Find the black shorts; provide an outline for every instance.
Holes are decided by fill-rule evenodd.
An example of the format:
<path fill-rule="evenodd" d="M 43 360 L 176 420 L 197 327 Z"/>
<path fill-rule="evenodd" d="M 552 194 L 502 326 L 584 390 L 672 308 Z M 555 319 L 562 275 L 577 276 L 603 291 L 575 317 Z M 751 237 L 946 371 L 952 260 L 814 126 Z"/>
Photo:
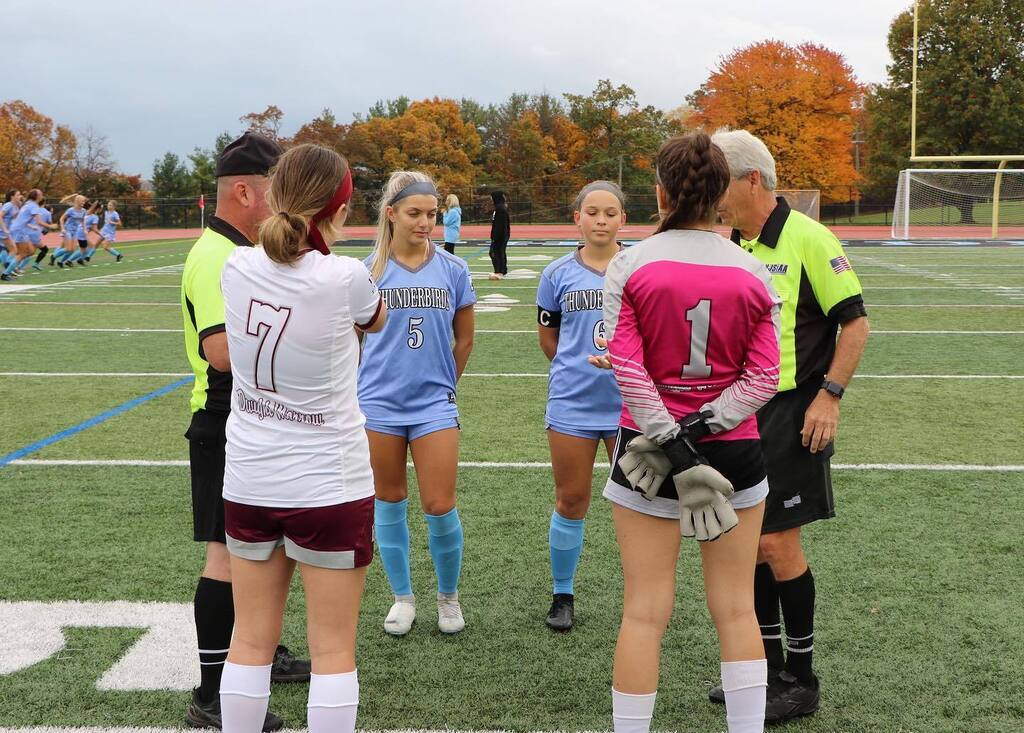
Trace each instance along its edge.
<path fill-rule="evenodd" d="M 224 502 L 222 494 L 225 465 L 226 436 L 225 432 L 227 415 L 200 410 L 195 413 L 185 436 L 189 441 L 189 451 L 194 533 L 194 541 L 226 543 L 224 511 Z"/>
<path fill-rule="evenodd" d="M 820 382 L 812 380 L 804 385 L 778 394 L 756 414 L 768 474 L 769 490 L 762 529 L 762 534 L 777 532 L 805 525 L 820 519 L 835 517 L 835 511 L 830 470 L 830 460 L 834 451 L 834 443 L 815 455 L 802 445 L 801 431 L 806 410 L 819 392 Z"/>

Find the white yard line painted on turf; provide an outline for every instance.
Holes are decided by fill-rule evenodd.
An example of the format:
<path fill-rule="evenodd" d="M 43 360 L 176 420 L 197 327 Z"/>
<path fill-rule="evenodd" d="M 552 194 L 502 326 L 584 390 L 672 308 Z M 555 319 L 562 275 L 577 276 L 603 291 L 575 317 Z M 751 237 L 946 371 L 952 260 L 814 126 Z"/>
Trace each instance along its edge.
<path fill-rule="evenodd" d="M 105 281 L 113 277 L 121 277 L 145 273 L 143 277 L 148 277 L 154 274 L 162 274 L 156 271 L 163 271 L 170 274 L 169 268 L 180 267 L 177 265 L 161 266 L 111 275 L 100 275 L 59 282 L 52 282 L 24 285 L 8 286 L 0 289 L 0 294 L 31 289 L 52 289 L 73 287 L 96 281 Z"/>
<path fill-rule="evenodd" d="M 953 471 L 976 472 L 1024 472 L 1024 465 L 1010 464 L 918 464 L 886 463 L 856 463 L 846 464 L 841 463 L 830 466 L 835 470 L 850 471 L 876 470 L 899 471 Z M 189 467 L 189 460 L 147 460 L 125 459 L 96 460 L 48 459 L 19 459 L 8 465 L 31 467 L 93 466 L 110 467 Z M 507 462 L 459 461 L 459 468 L 504 469 L 551 469 L 551 462 Z M 596 462 L 595 467 L 606 468 L 608 464 Z M 410 461 L 406 467 L 414 467 Z"/>
<path fill-rule="evenodd" d="M 190 377 L 193 373 L 145 372 L 40 372 L 11 371 L 9 372 L 0 372 L 0 377 L 100 377 L 123 378 L 168 377 Z M 885 375 L 857 374 L 856 379 L 899 379 L 922 380 L 1019 380 L 1024 379 L 1024 375 L 954 375 L 905 374 Z M 549 374 L 545 373 L 464 373 L 462 377 L 475 378 L 548 378 Z"/>
<path fill-rule="evenodd" d="M 876 259 L 869 256 L 863 255 L 859 258 L 861 262 L 872 263 L 883 268 L 913 274 L 931 280 L 946 283 L 957 289 L 976 291 L 981 290 L 994 294 L 1013 297 L 1018 289 L 1004 288 L 988 283 L 981 283 L 971 277 L 965 277 L 960 274 L 954 275 L 949 273 L 939 272 L 917 265 L 909 266 L 902 264 L 894 264 Z M 936 264 L 942 269 L 946 269 L 946 263 Z M 988 273 L 977 272 L 974 276 L 983 276 Z M 964 273 L 968 276 L 972 273 Z"/>

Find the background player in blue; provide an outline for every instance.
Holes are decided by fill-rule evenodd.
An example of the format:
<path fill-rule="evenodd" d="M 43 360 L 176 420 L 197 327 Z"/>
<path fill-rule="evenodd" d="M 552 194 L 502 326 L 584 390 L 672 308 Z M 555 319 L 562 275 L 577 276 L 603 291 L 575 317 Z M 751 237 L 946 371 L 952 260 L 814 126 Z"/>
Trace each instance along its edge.
<path fill-rule="evenodd" d="M 72 204 L 60 217 L 60 228 L 62 235 L 61 245 L 51 254 L 50 264 L 61 263 L 74 252 L 77 245 L 77 232 L 82 225 L 87 212 L 84 206 L 87 198 L 77 193 L 68 196 L 61 200 L 62 204 Z"/>
<path fill-rule="evenodd" d="M 53 206 L 43 206 L 40 215 L 40 222 L 44 230 L 31 234 L 30 238 L 32 243 L 36 250 L 35 260 L 32 264 L 33 269 L 38 270 L 42 269 L 40 264 L 43 260 L 50 248 L 43 242 L 42 238 L 45 233 L 59 229 L 61 225 L 53 223 Z"/>
<path fill-rule="evenodd" d="M 112 200 L 107 202 L 106 210 L 103 215 L 103 226 L 100 231 L 100 239 L 97 245 L 92 246 L 86 254 L 86 261 L 88 261 L 98 246 L 101 246 L 119 262 L 123 259 L 123 255 L 115 248 L 111 247 L 111 243 L 115 242 L 117 229 L 121 224 L 121 219 L 116 209 L 116 202 Z"/>
<path fill-rule="evenodd" d="M 378 206 L 378 227 L 374 253 L 365 261 L 391 315 L 383 331 L 365 335 L 358 387 L 360 407 L 365 415 L 375 487 L 375 533 L 383 564 L 396 599 L 383 625 L 387 634 L 406 635 L 416 618 L 409 562 L 407 454 L 411 450 L 428 530 L 430 551 L 437 577 L 438 625 L 443 634 L 460 632 L 465 624 L 457 594 L 463 548 L 463 531 L 455 504 L 459 443 L 459 428 L 455 386 L 468 361 L 473 344 L 475 295 L 467 262 L 435 247 L 429 240 L 438 210 L 437 190 L 429 177 L 419 172 L 398 171 L 391 175 Z"/>
<path fill-rule="evenodd" d="M 590 504 L 594 462 L 600 442 L 604 442 L 610 461 L 623 403 L 616 382 L 609 372 L 594 369 L 587 361 L 588 355 L 605 352 L 596 339 L 605 337 L 602 316 L 604 273 L 609 262 L 621 249 L 615 238 L 625 220 L 624 195 L 615 184 L 599 180 L 584 187 L 574 203 L 574 218 L 583 238 L 583 246 L 546 266 L 537 291 L 538 333 L 541 348 L 551 362 L 545 417 L 555 484 L 555 506 L 548 531 L 553 585 L 553 598 L 545 623 L 557 631 L 570 631 L 574 622 L 574 580 L 584 540 L 584 520 Z"/>
<path fill-rule="evenodd" d="M 42 210 L 41 203 L 43 199 L 43 192 L 38 189 L 32 189 L 28 194 L 24 203 L 13 218 L 11 225 L 11 237 L 17 246 L 17 254 L 8 264 L 0 278 L 8 281 L 13 277 L 16 270 L 20 271 L 29 263 L 35 250 L 33 242 L 33 233 L 41 233 L 44 225 L 40 217 Z"/>
<path fill-rule="evenodd" d="M 0 210 L 0 242 L 5 246 L 0 255 L 4 269 L 17 255 L 17 248 L 11 230 L 13 220 L 19 209 L 23 199 L 22 192 L 14 188 L 6 192 L 5 202 Z"/>

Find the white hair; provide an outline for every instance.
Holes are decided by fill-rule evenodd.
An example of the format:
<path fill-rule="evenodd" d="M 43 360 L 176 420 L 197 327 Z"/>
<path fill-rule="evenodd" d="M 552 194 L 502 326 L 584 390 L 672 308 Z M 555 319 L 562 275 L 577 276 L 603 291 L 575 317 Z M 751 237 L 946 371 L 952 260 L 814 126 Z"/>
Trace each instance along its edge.
<path fill-rule="evenodd" d="M 712 143 L 718 146 L 725 155 L 732 177 L 741 178 L 755 171 L 759 171 L 762 186 L 769 191 L 775 191 L 777 184 L 777 177 L 775 160 L 765 144 L 758 138 L 745 130 L 732 130 L 721 128 L 711 136 Z"/>

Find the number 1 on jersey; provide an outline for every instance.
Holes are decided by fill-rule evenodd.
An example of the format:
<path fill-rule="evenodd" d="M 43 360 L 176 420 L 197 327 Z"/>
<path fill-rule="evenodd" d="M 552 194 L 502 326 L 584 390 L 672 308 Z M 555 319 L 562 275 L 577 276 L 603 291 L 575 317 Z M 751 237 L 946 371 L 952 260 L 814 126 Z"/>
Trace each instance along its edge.
<path fill-rule="evenodd" d="M 274 361 L 278 345 L 291 313 L 291 308 L 283 306 L 279 307 L 253 299 L 250 302 L 247 324 L 247 334 L 261 339 L 256 353 L 255 376 L 255 383 L 258 389 L 271 392 L 277 392 L 274 377 Z"/>
<path fill-rule="evenodd" d="M 710 328 L 711 300 L 702 299 L 692 308 L 685 312 L 686 318 L 691 328 L 689 360 L 682 368 L 681 378 L 706 378 L 711 376 L 712 368 L 707 362 L 707 351 Z"/>

